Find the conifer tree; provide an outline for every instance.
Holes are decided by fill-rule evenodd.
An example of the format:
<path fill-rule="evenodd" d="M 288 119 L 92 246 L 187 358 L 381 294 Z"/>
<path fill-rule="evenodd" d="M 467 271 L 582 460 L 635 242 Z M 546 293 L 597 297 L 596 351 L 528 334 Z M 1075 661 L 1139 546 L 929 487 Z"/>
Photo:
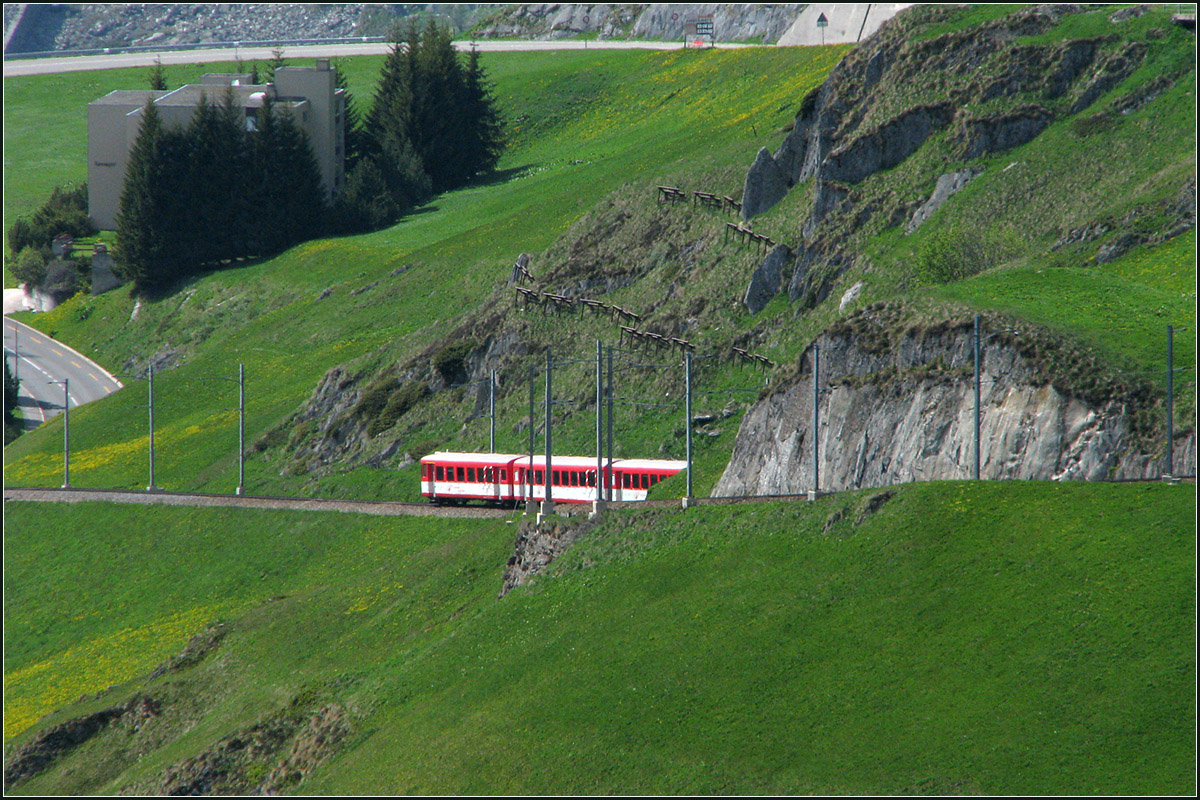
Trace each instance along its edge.
<path fill-rule="evenodd" d="M 148 76 L 148 82 L 151 90 L 168 90 L 168 85 L 165 72 L 161 62 L 160 58 L 156 57 L 153 65 Z"/>
<path fill-rule="evenodd" d="M 470 163 L 473 170 L 472 174 L 489 171 L 495 168 L 503 149 L 503 119 L 495 106 L 490 84 L 480 61 L 480 53 L 473 48 L 468 57 L 465 96 L 463 107 L 467 132 L 463 158 Z"/>
<path fill-rule="evenodd" d="M 248 249 L 255 254 L 267 255 L 277 253 L 298 242 L 310 237 L 321 228 L 325 216 L 326 192 L 321 183 L 317 162 L 306 136 L 288 112 L 281 112 L 268 99 L 257 114 L 256 131 L 250 141 L 250 159 L 248 196 L 255 213 Z"/>
<path fill-rule="evenodd" d="M 171 226 L 168 216 L 168 188 L 166 184 L 167 155 L 161 119 L 153 101 L 148 99 L 142 111 L 142 121 L 138 135 L 131 150 L 117 217 L 115 262 L 117 274 L 141 288 L 159 285 L 171 280 Z"/>
<path fill-rule="evenodd" d="M 358 161 L 365 153 L 363 121 L 355 100 L 349 89 L 348 82 L 340 65 L 336 61 L 333 66 L 335 74 L 335 87 L 344 91 L 344 114 L 343 119 L 344 141 L 344 168 L 347 174 L 351 171 Z"/>

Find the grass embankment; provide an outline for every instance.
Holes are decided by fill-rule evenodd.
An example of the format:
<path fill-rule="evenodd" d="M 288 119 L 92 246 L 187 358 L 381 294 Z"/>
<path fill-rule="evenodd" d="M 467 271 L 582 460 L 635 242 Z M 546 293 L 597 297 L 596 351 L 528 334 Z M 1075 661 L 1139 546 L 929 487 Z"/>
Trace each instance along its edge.
<path fill-rule="evenodd" d="M 139 369 L 156 351 L 179 350 L 187 364 L 156 379 L 156 473 L 164 487 L 226 489 L 236 482 L 235 396 L 229 384 L 201 382 L 202 378 L 236 375 L 236 363 L 247 364 L 247 437 L 250 442 L 279 424 L 306 399 L 327 369 L 365 356 L 374 366 L 410 357 L 450 332 L 457 314 L 478 306 L 503 284 L 517 253 L 542 251 L 607 194 L 638 175 L 651 206 L 656 177 L 725 175 L 724 193 L 736 191 L 737 168 L 751 159 L 763 136 L 787 123 L 799 98 L 821 80 L 845 48 L 652 53 L 640 52 L 508 54 L 487 57 L 487 65 L 508 118 L 513 141 L 496 180 L 443 196 L 391 229 L 364 236 L 306 243 L 271 261 L 202 277 L 169 297 L 139 306 L 125 289 L 96 298 L 79 298 L 30 322 L 66 340 L 121 374 L 126 364 Z M 127 391 L 72 414 L 73 480 L 81 486 L 144 486 L 147 433 L 142 415 L 129 410 L 144 401 L 143 386 L 133 381 Z M 246 468 L 250 491 L 402 492 L 394 472 L 346 475 L 314 485 L 279 477 L 281 464 L 253 458 Z M 49 484 L 57 467 L 56 424 L 51 423 L 7 450 L 6 478 L 12 483 Z M 486 434 L 486 424 L 464 434 L 460 429 L 471 410 L 459 394 L 434 413 L 421 439 L 445 442 Z M 525 415 L 526 393 L 518 386 L 502 390 L 498 448 L 523 448 L 524 438 L 511 424 Z M 348 59 L 351 86 L 359 98 L 368 98 L 379 59 Z M 619 427 L 624 445 L 641 456 L 644 442 L 658 447 L 661 418 L 646 414 L 651 430 Z M 87 82 L 60 105 L 80 107 L 100 92 Z M 615 344 L 616 325 L 578 334 L 590 346 L 598 334 Z M 564 447 L 586 440 L 586 421 L 576 434 L 560 431 Z M 136 87 L 145 75 L 133 69 L 112 82 Z M 639 307 L 636 288 L 611 300 Z M 719 476 L 719 458 L 709 468 L 711 482 Z M 228 69 L 230 65 L 211 65 L 195 71 Z M 9 112 L 21 127 L 20 106 Z M 722 223 L 717 216 L 707 221 L 715 231 Z M 535 274 L 551 266 L 534 262 Z"/>
<path fill-rule="evenodd" d="M 80 693 L 115 688 L 63 710 L 37 726 L 116 704 L 138 691 L 163 700 L 162 712 L 133 735 L 124 727 L 108 729 L 43 775 L 14 788 L 23 793 L 109 793 L 147 780 L 300 698 L 348 708 L 353 732 L 300 790 L 316 793 L 803 793 L 1190 794 L 1194 789 L 1194 490 L 1185 486 L 944 483 L 908 486 L 860 525 L 856 518 L 870 492 L 805 502 L 611 514 L 535 583 L 495 599 L 515 529 L 500 522 L 397 520 L 340 515 L 146 508 L 133 517 L 108 505 L 12 504 L 7 510 L 6 737 L 19 744 L 35 732 L 24 727 Z M 221 615 L 231 632 L 200 665 L 150 681 L 143 676 L 205 621 Z M 78 536 L 106 523 L 123 528 L 120 536 Z"/>

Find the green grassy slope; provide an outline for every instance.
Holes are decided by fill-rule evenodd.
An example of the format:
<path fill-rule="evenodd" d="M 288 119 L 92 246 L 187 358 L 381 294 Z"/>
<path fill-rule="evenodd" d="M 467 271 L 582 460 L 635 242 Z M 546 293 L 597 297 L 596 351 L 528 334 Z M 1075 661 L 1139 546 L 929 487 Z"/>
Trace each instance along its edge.
<path fill-rule="evenodd" d="M 517 253 L 543 250 L 598 201 L 637 174 L 652 204 L 656 176 L 724 175 L 723 193 L 737 190 L 737 167 L 753 154 L 759 132 L 784 123 L 796 98 L 820 81 L 844 47 L 801 51 L 748 50 L 702 53 L 575 53 L 513 54 L 489 60 L 488 66 L 512 126 L 513 144 L 501 164 L 502 180 L 440 196 L 431 206 L 390 229 L 373 234 L 304 244 L 272 261 L 200 278 L 159 302 L 143 302 L 134 321 L 135 300 L 122 290 L 97 298 L 78 298 L 48 315 L 31 316 L 30 322 L 71 342 L 120 374 L 168 346 L 191 360 L 159 383 L 162 486 L 225 488 L 237 470 L 222 432 L 230 423 L 228 397 L 219 384 L 202 384 L 199 377 L 236 374 L 236 362 L 247 363 L 248 435 L 252 439 L 273 428 L 305 399 L 327 368 L 364 356 L 375 365 L 389 358 L 406 358 L 450 332 L 457 310 L 474 308 L 502 287 Z M 144 389 L 134 382 L 130 391 L 76 413 L 73 423 L 79 485 L 139 485 L 144 478 L 145 421 L 127 412 Z M 7 450 L 9 482 L 43 483 L 56 471 L 52 424 Z M 277 491 L 297 488 L 279 479 L 279 464 L 255 463 L 248 467 L 250 486 Z M 356 64 L 350 74 L 360 97 L 367 95 L 372 64 Z M 461 423 L 433 413 L 443 424 L 417 438 L 452 437 Z M 520 391 L 503 396 L 502 414 L 513 420 L 524 407 Z M 317 300 L 325 288 L 333 289 L 329 300 Z M 522 446 L 513 433 L 509 447 Z"/>
<path fill-rule="evenodd" d="M 1187 794 L 1194 790 L 1194 490 L 1166 485 L 949 484 L 910 485 L 859 525 L 855 518 L 870 493 L 851 493 L 819 502 L 613 513 L 534 583 L 495 599 L 515 528 L 501 523 L 394 520 L 337 515 L 146 508 L 133 518 L 109 506 L 11 505 L 7 546 L 10 625 L 6 633 L 6 702 L 14 744 L 29 739 L 34 718 L 79 693 L 117 687 L 54 714 L 51 721 L 112 705 L 138 691 L 163 700 L 162 712 L 136 733 L 112 728 L 41 776 L 15 787 L 20 793 L 109 792 L 136 785 L 291 703 L 336 703 L 349 710 L 352 730 L 335 756 L 297 788 L 307 793 L 816 793 Z M 231 633 L 200 666 L 147 681 L 145 673 L 203 623 L 220 615 Z M 121 537 L 78 537 L 76 530 L 92 514 L 126 527 Z"/>

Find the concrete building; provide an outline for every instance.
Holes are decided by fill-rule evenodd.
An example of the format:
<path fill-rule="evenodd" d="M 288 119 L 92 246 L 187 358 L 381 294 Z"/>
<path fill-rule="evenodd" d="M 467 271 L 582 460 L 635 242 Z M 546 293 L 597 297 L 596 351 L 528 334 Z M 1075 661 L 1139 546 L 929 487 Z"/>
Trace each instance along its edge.
<path fill-rule="evenodd" d="M 115 230 L 119 203 L 130 151 L 139 133 L 143 109 L 148 100 L 154 101 L 165 127 L 188 125 L 202 95 L 212 104 L 223 103 L 226 91 L 232 91 L 235 105 L 244 110 L 247 130 L 253 131 L 257 112 L 269 96 L 277 110 L 289 113 L 307 137 L 318 166 L 322 183 L 332 200 L 339 193 L 344 183 L 344 128 L 345 106 L 344 91 L 336 88 L 335 75 L 327 59 L 317 59 L 315 67 L 283 67 L 276 70 L 274 84 L 251 85 L 251 74 L 205 74 L 199 84 L 189 84 L 172 91 L 116 90 L 88 104 L 88 165 L 89 215 L 97 229 Z"/>

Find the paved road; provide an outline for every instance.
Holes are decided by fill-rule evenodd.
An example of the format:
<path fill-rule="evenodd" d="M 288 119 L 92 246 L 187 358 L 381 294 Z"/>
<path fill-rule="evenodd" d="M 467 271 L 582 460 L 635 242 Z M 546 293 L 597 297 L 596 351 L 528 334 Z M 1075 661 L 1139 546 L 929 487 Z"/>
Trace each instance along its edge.
<path fill-rule="evenodd" d="M 223 62 L 258 60 L 270 60 L 273 50 L 282 49 L 286 58 L 342 57 L 385 54 L 391 46 L 387 43 L 312 45 L 277 48 L 225 48 L 179 51 L 145 52 L 51 58 L 4 60 L 3 66 L 4 77 L 77 71 L 152 66 L 157 58 L 165 65 L 192 63 Z M 482 52 L 511 52 L 516 51 L 630 49 L 671 50 L 684 48 L 681 42 L 623 41 L 522 41 L 461 41 L 454 44 L 460 50 L 469 50 L 473 46 Z M 718 43 L 717 47 L 725 49 L 758 46 L 732 43 Z"/>
<path fill-rule="evenodd" d="M 122 383 L 101 367 L 78 352 L 41 332 L 15 320 L 4 317 L 4 352 L 12 370 L 16 356 L 15 372 L 20 382 L 19 406 L 27 429 L 35 427 L 62 412 L 64 405 L 64 378 L 68 384 L 70 406 L 73 407 L 105 397 L 123 387 Z"/>

